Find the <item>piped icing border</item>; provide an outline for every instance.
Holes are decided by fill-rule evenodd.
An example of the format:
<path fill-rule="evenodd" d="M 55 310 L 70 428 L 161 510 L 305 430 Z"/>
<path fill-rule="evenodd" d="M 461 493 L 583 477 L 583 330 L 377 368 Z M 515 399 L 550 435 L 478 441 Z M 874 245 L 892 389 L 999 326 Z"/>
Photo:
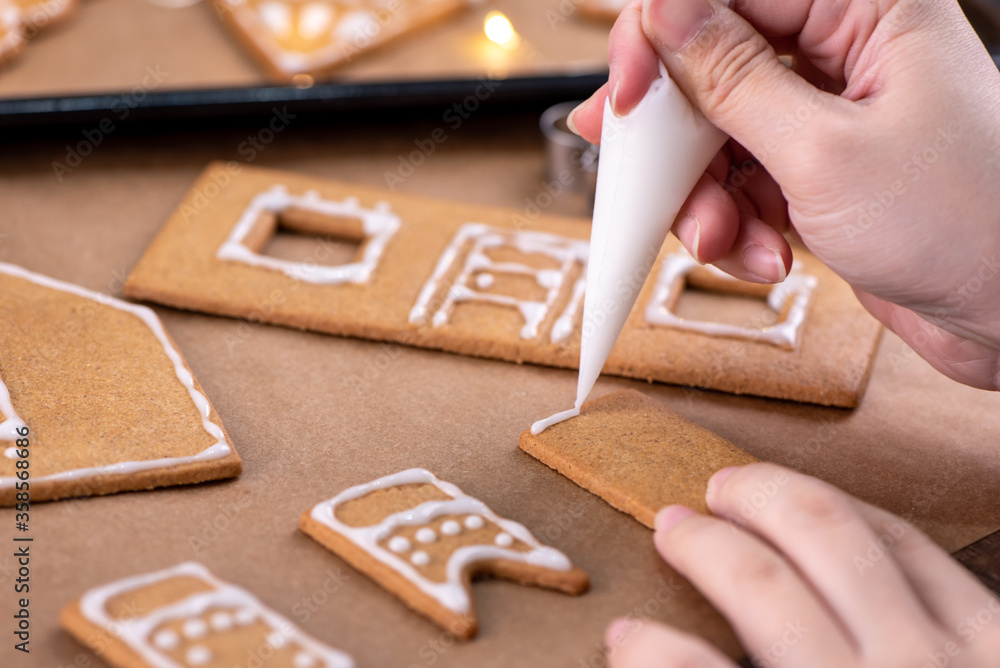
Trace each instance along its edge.
<path fill-rule="evenodd" d="M 785 281 L 773 287 L 767 297 L 768 306 L 778 313 L 791 301 L 786 317 L 782 321 L 761 328 L 745 327 L 723 323 L 689 320 L 676 315 L 668 306 L 678 291 L 683 289 L 685 275 L 701 265 L 686 253 L 672 253 L 665 256 L 659 273 L 657 277 L 653 296 L 646 305 L 645 318 L 651 324 L 676 328 L 712 336 L 726 336 L 766 342 L 780 347 L 792 349 L 797 348 L 811 295 L 818 282 L 814 276 L 804 273 L 800 262 L 795 261 Z M 718 277 L 735 283 L 740 281 L 711 265 L 706 265 L 707 269 Z"/>
<path fill-rule="evenodd" d="M 187 668 L 160 652 L 157 648 L 169 649 L 176 645 L 178 638 L 164 634 L 151 637 L 153 630 L 163 623 L 179 619 L 198 617 L 211 607 L 224 607 L 237 608 L 235 623 L 251 623 L 261 620 L 270 627 L 272 633 L 268 635 L 268 641 L 275 649 L 293 641 L 302 648 L 296 659 L 296 665 L 316 666 L 315 659 L 323 661 L 324 668 L 353 668 L 354 662 L 347 654 L 321 643 L 304 632 L 289 620 L 266 606 L 246 590 L 221 580 L 198 562 L 184 562 L 173 567 L 151 573 L 129 577 L 91 590 L 84 594 L 79 605 L 82 615 L 89 621 L 107 631 L 113 631 L 118 638 L 154 668 Z M 213 587 L 211 591 L 195 593 L 177 602 L 155 608 L 148 614 L 127 619 L 111 619 L 106 610 L 107 602 L 120 594 L 145 587 L 177 576 L 188 576 L 199 579 Z M 196 664 L 198 658 L 206 658 L 202 652 L 194 661 L 188 661 Z M 202 620 L 190 619 L 192 626 Z M 191 629 L 199 634 L 205 629 Z"/>
<path fill-rule="evenodd" d="M 380 478 L 374 481 L 347 489 L 331 499 L 315 505 L 310 512 L 311 518 L 343 536 L 404 577 L 447 609 L 463 615 L 471 610 L 470 596 L 464 584 L 463 573 L 467 566 L 487 559 L 504 559 L 518 561 L 557 571 L 570 571 L 573 564 L 562 552 L 542 544 L 521 524 L 498 516 L 481 501 L 466 494 L 455 485 L 441 480 L 425 469 L 414 468 Z M 398 527 L 423 524 L 442 515 L 466 515 L 465 522 L 482 522 L 482 517 L 496 524 L 507 536 L 527 544 L 532 550 L 522 551 L 507 549 L 514 541 L 500 540 L 504 544 L 463 546 L 453 551 L 446 564 L 446 582 L 433 582 L 422 575 L 390 545 L 386 548 L 379 544 Z M 377 490 L 418 483 L 432 484 L 452 498 L 448 500 L 427 501 L 415 507 L 390 515 L 374 526 L 348 527 L 336 518 L 336 509 L 339 505 Z M 455 528 L 442 524 L 442 531 L 446 533 Z"/>
<path fill-rule="evenodd" d="M 389 203 L 379 202 L 374 209 L 366 209 L 360 206 L 356 198 L 347 198 L 341 201 L 324 199 L 313 189 L 302 195 L 291 195 L 284 185 L 276 184 L 271 188 L 256 195 L 244 210 L 229 236 L 216 253 L 218 259 L 235 261 L 280 271 L 294 279 L 316 284 L 366 283 L 376 268 L 388 242 L 400 227 L 400 219 L 392 213 Z M 277 215 L 292 207 L 324 215 L 360 218 L 366 240 L 359 260 L 348 264 L 328 266 L 284 260 L 259 254 L 246 247 L 243 242 L 265 212 Z"/>
<path fill-rule="evenodd" d="M 423 287 L 409 315 L 410 323 L 423 324 L 429 316 L 433 328 L 445 325 L 455 304 L 460 302 L 479 301 L 517 308 L 525 321 L 520 333 L 521 339 L 535 339 L 539 334 L 539 328 L 548 316 L 575 264 L 580 263 L 580 273 L 572 288 L 566 307 L 553 323 L 549 339 L 555 343 L 565 340 L 572 332 L 584 293 L 589 242 L 542 232 L 508 230 L 479 223 L 467 223 L 460 228 L 441 255 L 433 273 Z M 472 275 L 478 272 L 476 285 L 485 290 L 492 285 L 492 271 L 496 273 L 529 276 L 546 291 L 545 301 L 518 299 L 512 296 L 475 290 L 470 286 Z M 542 254 L 560 263 L 559 269 L 537 269 L 521 263 L 492 261 L 485 251 L 507 245 L 525 254 Z M 461 252 L 470 241 L 472 245 L 466 256 L 460 272 L 439 307 L 432 314 L 428 313 L 431 302 L 441 287 L 444 277 L 451 271 Z M 491 277 L 483 282 L 484 275 Z"/>
<path fill-rule="evenodd" d="M 96 301 L 100 304 L 133 314 L 148 327 L 163 347 L 165 353 L 172 363 L 177 377 L 187 390 L 201 418 L 204 430 L 217 441 L 201 452 L 190 456 L 161 458 L 152 460 L 120 462 L 102 466 L 74 469 L 32 479 L 33 483 L 62 480 L 72 480 L 95 475 L 128 474 L 146 470 L 221 458 L 229 454 L 230 450 L 221 427 L 209 419 L 210 405 L 207 399 L 194 385 L 194 378 L 185 366 L 180 354 L 171 343 L 160 321 L 154 312 L 147 307 L 130 303 L 62 281 L 29 271 L 16 265 L 0 262 L 0 273 L 24 279 L 39 285 Z M 15 415 L 11 406 L 11 415 L 5 411 L 11 400 L 7 389 L 0 379 L 0 408 L 8 418 L 2 425 L 7 425 Z M 0 489 L 12 488 L 17 480 L 15 476 L 0 477 Z M 2 404 L 5 395 L 7 404 Z"/>

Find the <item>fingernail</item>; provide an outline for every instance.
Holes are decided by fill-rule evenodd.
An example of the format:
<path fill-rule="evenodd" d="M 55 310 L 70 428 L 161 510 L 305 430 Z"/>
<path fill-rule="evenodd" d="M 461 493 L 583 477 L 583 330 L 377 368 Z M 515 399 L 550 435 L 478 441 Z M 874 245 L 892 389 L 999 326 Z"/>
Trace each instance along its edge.
<path fill-rule="evenodd" d="M 732 466 L 721 469 L 714 473 L 710 478 L 707 485 L 706 498 L 713 497 L 717 494 L 723 483 L 727 479 L 741 467 Z"/>
<path fill-rule="evenodd" d="M 657 514 L 654 523 L 656 531 L 665 533 L 668 532 L 680 522 L 696 514 L 693 510 L 681 505 L 673 505 L 662 508 Z"/>
<path fill-rule="evenodd" d="M 568 128 L 571 132 L 577 135 L 581 135 L 575 123 L 574 117 L 578 111 L 582 108 L 584 103 L 582 103 L 574 108 L 567 116 L 565 121 Z"/>
<path fill-rule="evenodd" d="M 616 63 L 613 61 L 609 63 L 609 78 L 608 83 L 610 91 L 609 100 L 611 109 L 614 114 L 620 118 L 623 114 L 619 111 L 618 100 L 618 95 L 621 83 L 618 76 L 618 68 Z"/>
<path fill-rule="evenodd" d="M 677 52 L 695 37 L 714 12 L 713 7 L 705 0 L 645 0 L 642 12 L 648 26 L 663 45 Z"/>
<path fill-rule="evenodd" d="M 677 221 L 675 225 L 675 233 L 682 243 L 689 251 L 693 259 L 702 264 L 704 263 L 700 256 L 700 243 L 701 225 L 700 220 L 694 213 L 687 213 Z"/>
<path fill-rule="evenodd" d="M 775 283 L 783 281 L 787 274 L 782 256 L 776 249 L 755 244 L 749 246 L 744 250 L 742 258 L 746 270 L 762 281 L 770 283 Z"/>

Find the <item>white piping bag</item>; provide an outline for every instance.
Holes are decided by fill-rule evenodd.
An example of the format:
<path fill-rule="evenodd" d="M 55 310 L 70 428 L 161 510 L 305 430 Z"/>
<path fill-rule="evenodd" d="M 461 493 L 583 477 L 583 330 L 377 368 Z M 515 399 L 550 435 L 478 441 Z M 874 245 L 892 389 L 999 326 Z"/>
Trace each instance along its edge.
<path fill-rule="evenodd" d="M 685 200 L 727 138 L 688 101 L 660 63 L 661 77 L 653 82 L 645 96 L 628 115 L 618 118 L 611 110 L 609 99 L 605 104 L 585 295 L 577 393 L 574 407 L 532 424 L 531 432 L 536 435 L 553 424 L 578 415 L 602 369 L 655 262 L 656 257 Z"/>

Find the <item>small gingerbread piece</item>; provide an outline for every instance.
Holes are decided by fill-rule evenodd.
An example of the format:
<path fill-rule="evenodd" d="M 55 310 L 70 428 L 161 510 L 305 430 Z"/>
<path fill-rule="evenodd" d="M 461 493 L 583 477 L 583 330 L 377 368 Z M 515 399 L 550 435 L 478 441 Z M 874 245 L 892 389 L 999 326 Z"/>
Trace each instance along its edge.
<path fill-rule="evenodd" d="M 115 668 L 225 668 L 247 665 L 248 657 L 260 668 L 352 668 L 354 664 L 349 656 L 318 641 L 302 631 L 286 618 L 264 605 L 247 591 L 219 579 L 198 562 L 186 562 L 161 571 L 130 577 L 88 591 L 77 601 L 65 607 L 60 616 L 61 625 L 83 644 L 89 647 Z"/>
<path fill-rule="evenodd" d="M 350 488 L 302 514 L 299 528 L 421 613 L 462 640 L 475 636 L 478 625 L 469 584 L 474 575 L 489 574 L 524 584 L 559 590 L 571 594 L 580 594 L 590 586 L 587 575 L 558 550 L 541 544 L 522 524 L 498 516 L 483 503 L 423 469 L 411 469 Z"/>
<path fill-rule="evenodd" d="M 652 528 L 657 511 L 670 504 L 682 504 L 702 512 L 707 512 L 704 498 L 708 479 L 721 468 L 752 463 L 757 459 L 716 434 L 665 409 L 656 401 L 634 390 L 625 390 L 612 393 L 584 404 L 579 416 L 554 425 L 534 436 L 528 429 L 520 437 L 519 445 L 521 449 L 606 501 L 615 508 L 631 515 L 647 527 Z"/>

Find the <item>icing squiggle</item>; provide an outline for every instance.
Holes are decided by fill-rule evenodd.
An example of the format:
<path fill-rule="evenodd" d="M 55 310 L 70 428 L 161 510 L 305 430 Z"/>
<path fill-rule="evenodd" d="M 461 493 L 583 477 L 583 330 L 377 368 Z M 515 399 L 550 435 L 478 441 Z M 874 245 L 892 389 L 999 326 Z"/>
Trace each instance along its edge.
<path fill-rule="evenodd" d="M 88 591 L 80 600 L 80 612 L 92 623 L 106 630 L 113 630 L 119 639 L 153 668 L 184 668 L 159 650 L 176 648 L 181 641 L 175 632 L 153 632 L 162 624 L 178 620 L 187 620 L 184 633 L 189 638 L 200 636 L 188 633 L 188 624 L 200 631 L 202 627 L 191 622 L 204 622 L 197 618 L 213 608 L 236 609 L 235 624 L 247 624 L 260 620 L 272 630 L 266 641 L 276 650 L 292 641 L 301 648 L 295 664 L 314 665 L 318 659 L 325 668 L 351 668 L 355 665 L 348 655 L 321 643 L 302 631 L 287 619 L 264 605 L 247 591 L 219 579 L 198 562 L 185 562 L 168 569 L 131 577 Z M 212 590 L 195 593 L 179 601 L 155 608 L 145 615 L 124 619 L 112 619 L 107 612 L 106 603 L 123 593 L 147 587 L 162 581 L 181 576 L 193 577 L 213 586 Z M 209 650 L 201 644 L 190 648 L 186 659 L 195 666 L 210 660 Z"/>
<path fill-rule="evenodd" d="M 400 226 L 400 220 L 383 201 L 373 209 L 363 209 L 355 198 L 336 201 L 321 198 L 316 191 L 307 191 L 303 196 L 291 195 L 283 185 L 277 185 L 255 196 L 241 215 L 227 239 L 217 251 L 216 257 L 280 271 L 295 279 L 316 284 L 366 283 L 377 266 L 388 242 Z M 263 213 L 278 215 L 292 207 L 328 216 L 360 218 L 366 241 L 360 259 L 356 262 L 334 266 L 328 266 L 283 260 L 254 252 L 242 243 L 253 229 Z"/>
<path fill-rule="evenodd" d="M 650 324 L 666 326 L 713 336 L 726 336 L 761 341 L 785 348 L 797 348 L 801 327 L 804 321 L 812 291 L 817 286 L 817 280 L 814 276 L 803 273 L 799 262 L 795 261 L 785 281 L 773 287 L 767 297 L 768 306 L 778 313 L 790 302 L 786 317 L 780 322 L 760 328 L 705 321 L 695 321 L 679 317 L 667 305 L 672 302 L 677 291 L 683 289 L 685 275 L 700 265 L 686 253 L 673 253 L 666 256 L 657 278 L 654 293 L 646 306 L 645 317 Z M 740 282 L 710 264 L 705 267 L 716 276 L 730 282 Z"/>
<path fill-rule="evenodd" d="M 390 567 L 447 608 L 458 613 L 467 613 L 472 605 L 464 583 L 463 572 L 468 565 L 490 559 L 504 559 L 518 561 L 559 571 L 570 571 L 573 565 L 564 554 L 554 548 L 540 544 L 527 528 L 517 522 L 499 517 L 481 501 L 467 495 L 454 485 L 441 480 L 425 469 L 410 469 L 347 489 L 333 498 L 318 504 L 310 511 L 311 518 L 342 535 L 383 563 Z M 446 567 L 446 582 L 433 582 L 412 567 L 427 563 L 424 552 L 412 554 L 411 561 L 392 551 L 392 542 L 388 550 L 380 543 L 399 527 L 425 524 L 441 515 L 467 515 L 475 520 L 464 522 L 471 529 L 482 528 L 484 517 L 497 525 L 512 540 L 500 539 L 496 545 L 476 545 L 459 547 L 449 557 Z M 427 501 L 413 508 L 390 515 L 375 525 L 359 527 L 348 526 L 336 518 L 336 509 L 339 505 L 377 490 L 415 483 L 433 484 L 451 498 L 447 500 Z M 529 546 L 529 552 L 509 549 L 515 538 Z"/>
<path fill-rule="evenodd" d="M 162 458 L 152 460 L 120 462 L 108 465 L 71 470 L 40 477 L 32 477 L 32 482 L 71 480 L 93 475 L 126 474 L 152 469 L 225 457 L 230 451 L 221 427 L 210 420 L 210 406 L 208 400 L 194 385 L 194 378 L 185 366 L 179 353 L 170 341 L 159 319 L 153 311 L 147 307 L 130 303 L 68 283 L 26 270 L 18 266 L 0 262 L 0 272 L 30 281 L 39 285 L 96 301 L 101 304 L 135 315 L 147 326 L 162 346 L 166 355 L 173 365 L 176 376 L 185 387 L 201 419 L 203 428 L 216 442 L 201 452 L 190 456 Z M 12 476 L 0 477 L 0 489 L 13 487 L 18 478 Z M 11 403 L 6 387 L 0 384 L 3 389 L 2 394 L 7 395 L 7 402 Z M 7 417 L 6 404 L 0 404 L 0 408 Z M 10 417 L 3 424 L 10 422 Z"/>
<path fill-rule="evenodd" d="M 583 296 L 589 244 L 585 241 L 539 232 L 514 231 L 478 223 L 469 223 L 462 226 L 441 255 L 432 275 L 423 287 L 409 315 L 410 323 L 423 324 L 429 316 L 433 328 L 447 324 L 453 306 L 460 302 L 478 301 L 517 308 L 525 321 L 519 336 L 524 339 L 535 339 L 539 334 L 539 328 L 549 314 L 562 291 L 566 280 L 575 266 L 580 265 L 580 274 L 573 287 L 566 307 L 553 324 L 550 334 L 551 342 L 560 342 L 572 333 L 576 314 Z M 493 284 L 492 274 L 520 275 L 530 277 L 546 291 L 544 301 L 521 299 L 508 295 L 476 290 L 473 285 L 485 289 Z M 538 269 L 519 263 L 493 261 L 487 254 L 488 250 L 509 246 L 524 254 L 540 254 L 559 262 L 559 269 Z M 439 307 L 430 315 L 428 310 L 446 275 L 451 271 L 461 252 L 471 241 L 471 247 L 465 257 L 461 270 Z"/>

